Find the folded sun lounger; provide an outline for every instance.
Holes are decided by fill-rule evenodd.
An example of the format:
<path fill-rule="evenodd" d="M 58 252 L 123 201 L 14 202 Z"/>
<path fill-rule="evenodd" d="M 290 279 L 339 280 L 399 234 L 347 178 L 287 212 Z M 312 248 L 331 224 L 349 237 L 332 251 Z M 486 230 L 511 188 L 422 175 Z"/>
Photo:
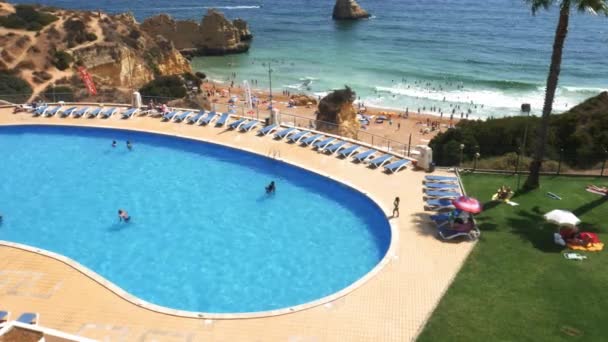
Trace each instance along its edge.
<path fill-rule="evenodd" d="M 95 117 L 97 117 L 103 109 L 103 107 L 97 107 L 88 113 L 88 114 L 90 118 Z"/>
<path fill-rule="evenodd" d="M 223 113 L 220 117 L 216 122 L 215 126 L 217 127 L 221 127 L 222 126 L 226 123 L 230 116 L 230 114 L 228 113 Z"/>
<path fill-rule="evenodd" d="M 458 178 L 456 177 L 447 176 L 427 175 L 426 177 L 425 175 L 425 180 L 429 182 L 457 182 Z"/>
<path fill-rule="evenodd" d="M 206 113 L 202 110 L 195 115 L 191 116 L 186 119 L 186 122 L 190 124 L 194 124 L 198 122 L 205 114 Z"/>
<path fill-rule="evenodd" d="M 217 113 L 215 112 L 210 112 L 206 117 L 199 122 L 199 125 L 207 125 L 217 117 Z"/>
<path fill-rule="evenodd" d="M 229 128 L 232 129 L 237 129 L 248 120 L 246 118 L 242 118 L 229 124 Z"/>
<path fill-rule="evenodd" d="M 455 189 L 459 189 L 459 187 L 457 184 L 445 183 L 428 183 L 424 185 L 427 189 L 440 190 L 447 191 Z"/>
<path fill-rule="evenodd" d="M 258 133 L 260 135 L 266 135 L 270 134 L 280 127 L 276 124 L 270 124 L 259 130 Z"/>
<path fill-rule="evenodd" d="M 332 154 L 338 151 L 342 148 L 343 148 L 346 143 L 347 145 L 347 142 L 345 141 L 339 141 L 339 142 L 332 144 L 323 149 L 323 152 L 325 152 L 331 155 Z"/>
<path fill-rule="evenodd" d="M 77 110 L 73 113 L 73 117 L 77 117 L 77 118 L 81 117 L 89 112 L 89 107 L 84 107 Z"/>
<path fill-rule="evenodd" d="M 308 134 L 311 132 L 305 130 L 294 134 L 290 136 L 288 140 L 291 142 L 297 143 L 298 142 L 302 139 Z"/>
<path fill-rule="evenodd" d="M 259 121 L 257 120 L 251 120 L 245 124 L 241 126 L 240 125 L 240 130 L 244 132 L 249 131 L 254 128 L 259 124 Z"/>
<path fill-rule="evenodd" d="M 99 115 L 104 118 L 108 118 L 112 116 L 117 110 L 118 109 L 114 107 L 110 107 L 112 108 L 109 108 L 104 111 L 100 112 L 100 114 Z"/>
<path fill-rule="evenodd" d="M 461 196 L 461 194 L 457 192 L 441 191 L 426 191 L 426 196 L 430 198 L 441 199 L 454 199 Z"/>
<path fill-rule="evenodd" d="M 374 149 L 370 149 L 370 150 L 363 152 L 360 153 L 354 156 L 354 160 L 358 162 L 362 162 L 366 159 L 372 157 L 377 151 Z"/>
<path fill-rule="evenodd" d="M 77 107 L 70 107 L 63 111 L 61 111 L 60 116 L 62 117 L 66 117 L 70 115 L 77 110 Z"/>
<path fill-rule="evenodd" d="M 310 146 L 310 145 L 323 138 L 325 136 L 322 134 L 317 134 L 310 137 L 308 137 L 302 140 L 301 141 L 302 144 Z"/>
<path fill-rule="evenodd" d="M 3 323 L 8 321 L 10 317 L 10 312 L 6 311 L 0 311 L 0 323 Z"/>
<path fill-rule="evenodd" d="M 375 167 L 375 168 L 380 167 L 389 162 L 393 155 L 389 154 L 385 154 L 370 161 L 369 160 L 369 165 Z"/>
<path fill-rule="evenodd" d="M 27 324 L 34 324 L 34 325 L 38 323 L 39 317 L 38 313 L 23 313 L 18 317 L 16 321 L 19 322 Z"/>
<path fill-rule="evenodd" d="M 274 135 L 275 138 L 280 139 L 287 137 L 290 133 L 294 133 L 296 130 L 296 128 L 294 127 L 290 127 L 278 132 Z"/>
<path fill-rule="evenodd" d="M 324 149 L 329 145 L 336 140 L 336 138 L 330 137 L 323 140 L 318 141 L 313 144 L 313 148 L 317 148 L 317 149 L 322 151 Z"/>
<path fill-rule="evenodd" d="M 427 200 L 425 205 L 425 209 L 430 210 L 451 210 L 456 208 L 453 205 L 451 200 L 447 199 L 431 199 Z"/>
<path fill-rule="evenodd" d="M 359 145 L 353 145 L 339 152 L 339 156 L 345 158 L 347 158 L 353 155 L 361 146 Z"/>
<path fill-rule="evenodd" d="M 389 164 L 384 166 L 385 171 L 389 173 L 395 173 L 406 167 L 411 163 L 411 161 L 407 159 L 400 159 L 402 160 L 395 161 Z"/>
<path fill-rule="evenodd" d="M 122 117 L 126 119 L 129 118 L 134 115 L 139 111 L 139 108 L 131 108 L 122 113 Z"/>

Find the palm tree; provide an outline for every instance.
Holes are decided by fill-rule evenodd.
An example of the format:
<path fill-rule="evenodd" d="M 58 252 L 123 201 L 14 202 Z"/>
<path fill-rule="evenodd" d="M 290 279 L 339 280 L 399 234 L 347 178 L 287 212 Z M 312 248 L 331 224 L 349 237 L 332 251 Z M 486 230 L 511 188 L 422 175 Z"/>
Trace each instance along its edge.
<path fill-rule="evenodd" d="M 571 8 L 574 7 L 581 12 L 602 13 L 608 16 L 608 0 L 523 0 L 530 5 L 534 15 L 542 8 L 547 9 L 558 2 L 560 8 L 559 17 L 554 40 L 550 67 L 547 79 L 545 96 L 540 127 L 539 126 L 533 160 L 530 167 L 530 173 L 524 185 L 524 189 L 533 189 L 539 187 L 539 175 L 542 162 L 544 157 L 547 137 L 549 120 L 556 90 L 561 66 L 562 56 L 564 43 L 568 32 L 569 16 Z"/>

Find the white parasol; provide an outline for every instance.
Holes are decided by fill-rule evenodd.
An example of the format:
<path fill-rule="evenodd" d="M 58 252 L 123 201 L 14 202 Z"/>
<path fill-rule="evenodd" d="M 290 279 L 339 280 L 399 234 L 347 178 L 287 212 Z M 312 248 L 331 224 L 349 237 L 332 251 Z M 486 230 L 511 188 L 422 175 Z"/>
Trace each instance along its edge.
<path fill-rule="evenodd" d="M 574 226 L 578 225 L 581 221 L 572 212 L 563 210 L 553 210 L 543 216 L 549 222 L 562 226 Z"/>

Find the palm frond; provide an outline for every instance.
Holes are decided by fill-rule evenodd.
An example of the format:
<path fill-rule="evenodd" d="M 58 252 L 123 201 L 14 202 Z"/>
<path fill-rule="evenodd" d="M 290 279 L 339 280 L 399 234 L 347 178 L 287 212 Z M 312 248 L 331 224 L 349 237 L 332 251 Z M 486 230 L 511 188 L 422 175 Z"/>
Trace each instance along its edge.
<path fill-rule="evenodd" d="M 608 0 L 576 0 L 576 7 L 579 12 L 587 12 L 595 15 L 600 14 L 608 15 Z"/>
<path fill-rule="evenodd" d="M 535 15 L 541 8 L 543 9 L 547 9 L 556 1 L 554 0 L 523 0 L 531 6 L 532 14 Z"/>

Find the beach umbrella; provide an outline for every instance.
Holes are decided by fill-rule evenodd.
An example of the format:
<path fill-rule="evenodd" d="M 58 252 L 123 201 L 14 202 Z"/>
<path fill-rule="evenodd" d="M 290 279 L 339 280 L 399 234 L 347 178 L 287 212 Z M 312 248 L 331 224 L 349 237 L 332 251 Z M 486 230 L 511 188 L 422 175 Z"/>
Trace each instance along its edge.
<path fill-rule="evenodd" d="M 579 224 L 580 220 L 573 213 L 569 211 L 556 209 L 549 212 L 544 215 L 545 220 L 552 223 L 562 226 L 575 226 Z"/>
<path fill-rule="evenodd" d="M 478 200 L 474 198 L 466 196 L 461 196 L 451 201 L 453 202 L 454 207 L 463 211 L 471 213 L 476 214 L 482 211 L 482 206 Z"/>

